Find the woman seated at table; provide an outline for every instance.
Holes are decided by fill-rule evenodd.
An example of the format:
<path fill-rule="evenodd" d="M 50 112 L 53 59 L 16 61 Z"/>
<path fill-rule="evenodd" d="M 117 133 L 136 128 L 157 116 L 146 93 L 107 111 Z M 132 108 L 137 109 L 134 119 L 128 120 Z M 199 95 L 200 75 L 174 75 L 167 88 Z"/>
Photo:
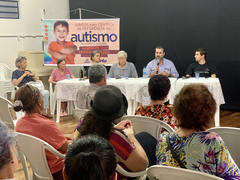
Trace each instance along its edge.
<path fill-rule="evenodd" d="M 214 117 L 216 110 L 216 102 L 206 86 L 199 84 L 184 86 L 177 96 L 176 96 L 173 107 L 173 113 L 176 118 L 176 122 L 178 127 L 178 131 L 168 134 L 161 134 L 158 143 L 156 150 L 157 164 L 162 165 L 178 167 L 199 171 L 218 176 L 224 179 L 240 179 L 240 171 L 230 154 L 222 139 L 218 134 L 205 131 L 212 126 L 214 122 Z"/>
<path fill-rule="evenodd" d="M 134 134 L 132 125 L 129 120 L 122 121 L 116 125 L 113 125 L 114 121 L 120 119 L 127 111 L 127 102 L 126 98 L 117 87 L 108 85 L 100 88 L 97 91 L 92 102 L 92 106 L 90 111 L 86 113 L 81 124 L 77 128 L 73 136 L 80 138 L 85 135 L 94 134 L 109 140 L 109 141 L 113 146 L 117 155 L 119 163 L 123 164 L 125 167 L 131 171 L 141 171 L 146 169 L 148 165 L 148 158 L 143 148 L 135 137 Z M 151 143 L 152 149 L 154 153 L 156 145 L 155 139 L 144 134 L 142 138 Z M 107 96 L 107 101 L 105 100 Z"/>
<path fill-rule="evenodd" d="M 58 60 L 57 64 L 57 68 L 53 69 L 53 70 L 48 80 L 48 82 L 54 84 L 52 85 L 56 85 L 57 82 L 61 80 L 63 80 L 69 78 L 69 79 L 71 78 L 75 78 L 70 69 L 71 68 L 66 67 L 66 63 L 64 59 L 59 59 L 61 60 Z M 66 116 L 67 114 L 66 110 L 67 108 L 67 102 L 62 102 L 61 105 L 61 109 L 60 116 Z"/>
<path fill-rule="evenodd" d="M 26 69 L 27 67 L 27 61 L 26 57 L 21 56 L 16 59 L 15 64 L 18 69 L 14 71 L 13 70 L 12 77 L 12 82 L 14 86 L 20 87 L 28 83 L 39 80 L 40 79 L 31 72 L 31 71 Z M 41 89 L 40 91 L 43 96 L 44 100 L 44 109 L 45 111 L 43 113 L 47 112 L 49 101 L 49 91 L 47 90 Z"/>
<path fill-rule="evenodd" d="M 110 69 L 109 76 L 112 78 L 137 78 L 138 76 L 136 69 L 133 63 L 129 62 L 127 62 L 127 53 L 124 51 L 119 51 L 117 55 L 118 61 L 118 63 L 112 65 L 112 67 Z"/>
<path fill-rule="evenodd" d="M 95 180 L 99 179 L 110 180 L 116 180 L 117 178 L 115 171 L 117 165 L 117 161 L 115 153 L 113 148 L 107 140 L 101 137 L 92 135 L 88 135 L 80 138 L 71 145 L 69 147 L 65 158 L 64 179 L 67 180 L 80 180 L 78 179 L 87 180 Z"/>
<path fill-rule="evenodd" d="M 14 139 L 13 138 L 13 134 L 11 134 L 8 132 L 8 128 L 1 120 L 0 122 L 0 179 L 3 180 L 14 180 L 14 172 L 16 171 L 18 164 L 17 153 L 15 147 Z"/>
<path fill-rule="evenodd" d="M 150 104 L 145 106 L 143 105 L 138 106 L 136 110 L 135 115 L 138 115 L 151 117 L 165 122 L 171 126 L 173 128 L 175 128 L 175 121 L 171 112 L 171 110 L 169 104 L 164 104 L 165 101 L 169 92 L 171 84 L 170 85 L 170 81 L 166 76 L 160 75 L 154 75 L 149 81 L 148 85 L 148 89 L 151 100 Z"/>
<path fill-rule="evenodd" d="M 18 89 L 15 95 L 14 104 L 14 110 L 17 111 L 23 110 L 25 112 L 25 116 L 18 120 L 16 127 L 16 131 L 34 136 L 43 140 L 52 146 L 59 151 L 63 153 L 67 152 L 68 142 L 66 138 L 65 138 L 63 133 L 59 130 L 55 122 L 41 115 L 41 112 L 43 108 L 43 100 L 41 95 L 38 89 L 30 85 L 24 85 Z M 64 160 L 57 157 L 51 153 L 47 151 L 46 156 L 49 167 L 54 179 L 62 179 L 62 171 L 64 164 Z"/>

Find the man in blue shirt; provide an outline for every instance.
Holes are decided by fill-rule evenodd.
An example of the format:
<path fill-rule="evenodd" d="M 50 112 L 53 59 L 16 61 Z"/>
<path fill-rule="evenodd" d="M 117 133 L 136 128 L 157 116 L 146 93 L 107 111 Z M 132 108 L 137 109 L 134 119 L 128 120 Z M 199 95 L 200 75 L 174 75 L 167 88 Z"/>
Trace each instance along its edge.
<path fill-rule="evenodd" d="M 155 76 L 153 75 L 160 74 L 169 77 L 173 77 L 178 78 L 179 76 L 179 74 L 176 69 L 175 66 L 172 61 L 168 60 L 169 59 L 164 58 L 165 54 L 164 49 L 162 46 L 157 46 L 155 49 L 155 59 L 154 59 L 148 63 L 146 68 L 147 74 L 150 77 Z"/>

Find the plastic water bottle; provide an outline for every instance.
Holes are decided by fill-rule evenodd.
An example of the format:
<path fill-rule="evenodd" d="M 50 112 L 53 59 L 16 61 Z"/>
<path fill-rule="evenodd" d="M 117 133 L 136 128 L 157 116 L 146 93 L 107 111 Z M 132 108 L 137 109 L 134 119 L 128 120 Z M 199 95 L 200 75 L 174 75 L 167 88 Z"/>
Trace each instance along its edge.
<path fill-rule="evenodd" d="M 146 67 L 144 67 L 143 70 L 143 78 L 147 78 L 148 77 Z"/>

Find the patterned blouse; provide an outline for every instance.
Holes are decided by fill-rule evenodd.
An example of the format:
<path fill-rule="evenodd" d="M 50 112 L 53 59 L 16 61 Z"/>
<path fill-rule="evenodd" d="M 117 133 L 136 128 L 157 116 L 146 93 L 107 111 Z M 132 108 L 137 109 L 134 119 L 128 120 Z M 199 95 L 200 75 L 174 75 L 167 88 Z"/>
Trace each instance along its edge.
<path fill-rule="evenodd" d="M 149 117 L 153 118 L 158 119 L 166 123 L 172 127 L 174 129 L 176 129 L 175 125 L 175 121 L 171 112 L 170 106 L 168 105 L 163 105 L 157 104 L 155 105 L 151 105 L 145 106 L 141 105 L 137 107 L 135 114 L 136 115 L 146 116 Z"/>
<path fill-rule="evenodd" d="M 176 160 L 172 156 L 171 152 L 169 148 L 166 140 L 166 136 L 169 136 L 169 140 L 173 150 L 178 154 L 180 160 L 185 166 L 188 169 L 199 171 L 218 176 L 224 179 L 240 179 L 240 171 L 230 154 L 223 141 L 219 135 L 215 133 L 211 132 L 197 132 L 192 134 L 188 136 L 182 137 L 178 136 L 176 132 L 173 132 L 168 135 L 164 134 L 161 134 L 157 145 L 156 152 L 157 164 L 162 165 L 180 167 Z"/>

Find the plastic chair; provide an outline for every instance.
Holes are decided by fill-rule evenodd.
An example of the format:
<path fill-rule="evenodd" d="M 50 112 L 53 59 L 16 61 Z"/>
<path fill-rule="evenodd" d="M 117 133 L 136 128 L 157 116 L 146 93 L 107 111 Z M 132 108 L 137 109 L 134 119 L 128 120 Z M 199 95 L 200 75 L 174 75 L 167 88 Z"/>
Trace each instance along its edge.
<path fill-rule="evenodd" d="M 223 179 L 213 175 L 212 175 L 197 171 L 195 171 L 187 169 L 173 167 L 157 165 L 154 165 L 147 169 L 147 176 L 149 179 L 150 180 L 182 180 L 180 179 L 189 180 L 211 180 L 221 180 Z"/>
<path fill-rule="evenodd" d="M 11 78 L 12 78 L 12 71 L 6 64 L 2 63 L 0 63 L 0 88 L 1 86 L 0 91 L 0 96 L 2 96 L 6 98 L 7 97 L 7 93 L 10 92 L 13 98 L 14 92 L 14 86 L 13 86 Z"/>
<path fill-rule="evenodd" d="M 164 122 L 157 119 L 151 118 L 152 117 L 140 116 L 136 116 L 132 115 L 134 116 L 125 116 L 121 119 L 123 120 L 127 120 L 125 119 L 131 120 L 131 121 L 133 124 L 133 126 L 135 134 L 139 133 L 140 132 L 146 132 L 150 134 L 157 139 L 161 132 L 163 128 L 167 130 L 169 132 L 174 132 L 175 130 L 167 124 Z"/>
<path fill-rule="evenodd" d="M 14 122 L 12 118 L 11 114 L 9 110 L 9 107 L 13 107 L 13 104 L 8 100 L 3 97 L 0 96 L 0 118 L 10 129 L 14 130 Z"/>
<path fill-rule="evenodd" d="M 26 179 L 29 180 L 31 179 L 28 170 L 26 160 L 28 160 L 31 166 L 33 171 L 33 175 L 34 179 L 41 180 L 53 180 L 52 174 L 51 173 L 47 162 L 45 150 L 49 151 L 55 155 L 63 159 L 65 158 L 65 155 L 64 155 L 60 153 L 54 148 L 50 145 L 44 141 L 36 137 L 22 133 L 20 133 L 16 132 L 16 134 L 15 139 L 16 139 L 19 156 L 22 162 Z"/>
<path fill-rule="evenodd" d="M 53 84 L 51 83 L 49 83 L 49 89 L 50 93 L 49 91 L 50 95 L 50 111 L 51 115 L 54 115 L 56 103 L 56 99 L 54 95 Z"/>
<path fill-rule="evenodd" d="M 232 157 L 238 166 L 239 168 L 240 166 L 240 154 L 239 156 L 240 147 L 239 142 L 238 144 L 240 137 L 240 128 L 226 127 L 213 127 L 215 128 L 211 128 L 207 131 L 212 132 L 214 132 L 220 135 L 228 149 Z"/>

